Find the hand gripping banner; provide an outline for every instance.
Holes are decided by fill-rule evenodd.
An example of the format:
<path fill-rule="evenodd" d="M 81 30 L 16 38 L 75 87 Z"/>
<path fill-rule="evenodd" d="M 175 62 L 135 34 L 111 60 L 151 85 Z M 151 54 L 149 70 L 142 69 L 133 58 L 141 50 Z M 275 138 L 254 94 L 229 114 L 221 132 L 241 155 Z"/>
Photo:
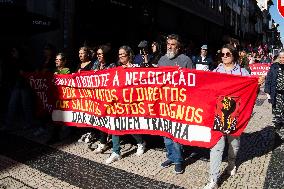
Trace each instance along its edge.
<path fill-rule="evenodd" d="M 124 68 L 120 67 L 111 69 L 94 72 L 94 71 L 63 75 L 55 75 L 50 78 L 45 78 L 46 84 L 49 88 L 41 88 L 45 91 L 47 102 L 51 102 L 53 107 L 52 116 L 53 121 L 65 124 L 69 126 L 86 127 L 92 127 L 108 133 L 117 135 L 132 134 L 147 134 L 165 136 L 171 138 L 175 141 L 185 145 L 190 145 L 210 148 L 214 146 L 223 134 L 227 134 L 238 136 L 242 133 L 249 121 L 256 99 L 258 86 L 256 77 L 246 77 L 194 70 L 185 69 L 176 67 L 150 68 Z M 34 80 L 43 76 L 39 74 L 27 77 Z"/>

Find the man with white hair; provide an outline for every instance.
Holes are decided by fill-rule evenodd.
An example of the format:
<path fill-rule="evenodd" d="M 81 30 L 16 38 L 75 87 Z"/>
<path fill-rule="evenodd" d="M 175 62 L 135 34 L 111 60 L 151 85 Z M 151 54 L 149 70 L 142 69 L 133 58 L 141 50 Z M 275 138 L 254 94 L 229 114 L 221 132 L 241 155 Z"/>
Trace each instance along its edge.
<path fill-rule="evenodd" d="M 158 66 L 178 66 L 180 67 L 192 69 L 193 65 L 191 59 L 187 56 L 181 53 L 181 41 L 179 36 L 175 34 L 172 34 L 167 37 L 167 53 L 163 56 L 162 56 L 158 62 Z M 183 163 L 182 150 L 182 145 L 173 141 L 172 139 L 165 137 L 164 136 L 164 141 L 167 152 L 167 160 L 161 164 L 161 167 L 164 168 L 170 167 L 171 165 L 175 165 L 175 173 L 178 174 L 182 174 L 184 171 Z"/>
<path fill-rule="evenodd" d="M 177 66 L 185 68 L 189 68 L 192 69 L 193 67 L 192 60 L 187 56 L 181 53 L 181 45 L 180 38 L 179 36 L 175 34 L 172 34 L 167 37 L 167 51 L 165 55 L 161 57 L 157 64 L 160 66 Z"/>

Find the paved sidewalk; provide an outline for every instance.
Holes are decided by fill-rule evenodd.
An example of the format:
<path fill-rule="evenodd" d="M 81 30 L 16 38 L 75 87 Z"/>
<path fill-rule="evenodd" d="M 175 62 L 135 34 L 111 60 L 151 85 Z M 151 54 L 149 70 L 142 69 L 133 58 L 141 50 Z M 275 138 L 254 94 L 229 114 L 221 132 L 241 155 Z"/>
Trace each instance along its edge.
<path fill-rule="evenodd" d="M 149 136 L 145 137 L 149 147 L 145 154 L 139 157 L 135 156 L 136 147 L 135 143 L 127 143 L 122 145 L 122 151 L 123 159 L 110 165 L 106 165 L 105 161 L 111 153 L 111 149 L 109 149 L 103 154 L 96 154 L 88 148 L 87 144 L 77 142 L 71 139 L 63 141 L 50 146 L 43 144 L 44 137 L 33 137 L 32 132 L 28 130 L 7 133 L 0 131 L 0 188 L 44 188 L 64 189 L 75 188 L 195 188 L 201 188 L 207 183 L 209 165 L 208 158 L 209 150 L 196 148 L 186 148 L 186 165 L 185 173 L 180 175 L 175 175 L 172 167 L 165 169 L 160 169 L 160 163 L 164 161 L 166 157 L 161 138 L 156 136 Z M 263 92 L 260 92 L 255 106 L 253 115 L 249 124 L 241 138 L 241 146 L 238 163 L 239 165 L 238 174 L 228 178 L 222 175 L 222 180 L 220 188 L 273 188 L 278 189 L 284 188 L 284 165 L 283 161 L 284 149 L 283 145 L 273 149 L 273 143 L 274 135 L 271 121 L 272 117 L 270 104 L 265 100 L 266 96 Z M 222 165 L 222 171 L 226 166 L 225 160 Z M 197 152 L 197 155 L 192 156 L 192 152 Z"/>

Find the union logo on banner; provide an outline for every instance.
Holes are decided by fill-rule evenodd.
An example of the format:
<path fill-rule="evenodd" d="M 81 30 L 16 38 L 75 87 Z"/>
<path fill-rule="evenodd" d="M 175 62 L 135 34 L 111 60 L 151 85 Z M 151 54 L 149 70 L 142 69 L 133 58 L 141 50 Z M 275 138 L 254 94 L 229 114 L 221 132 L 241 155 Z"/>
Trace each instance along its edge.
<path fill-rule="evenodd" d="M 284 0 L 278 0 L 278 4 L 277 7 L 280 14 L 284 17 Z"/>
<path fill-rule="evenodd" d="M 214 125 L 213 130 L 221 131 L 222 132 L 226 134 L 228 134 L 236 130 L 237 121 L 239 116 L 239 104 L 240 102 L 238 97 L 232 97 L 224 96 L 220 96 L 217 101 L 216 106 L 215 112 Z"/>

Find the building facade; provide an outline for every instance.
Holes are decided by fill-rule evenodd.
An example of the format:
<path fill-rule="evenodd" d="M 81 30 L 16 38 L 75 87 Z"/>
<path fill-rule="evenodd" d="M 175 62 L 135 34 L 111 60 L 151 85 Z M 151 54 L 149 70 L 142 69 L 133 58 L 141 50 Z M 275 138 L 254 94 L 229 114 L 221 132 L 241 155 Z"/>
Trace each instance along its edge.
<path fill-rule="evenodd" d="M 2 44 L 6 44 L 16 42 L 23 42 L 32 47 L 35 52 L 35 59 L 38 60 L 41 53 L 41 49 L 46 43 L 50 43 L 56 46 L 58 50 L 77 55 L 77 51 L 79 47 L 85 44 L 92 46 L 104 43 L 112 43 L 114 47 L 118 47 L 122 45 L 129 45 L 135 49 L 140 40 L 165 39 L 161 36 L 171 33 L 175 33 L 179 34 L 184 38 L 186 42 L 191 41 L 198 47 L 202 44 L 207 44 L 213 48 L 218 48 L 230 38 L 243 43 L 267 43 L 272 44 L 277 42 L 278 30 L 270 27 L 271 19 L 269 12 L 272 0 L 259 1 L 253 0 L 158 0 L 154 1 L 148 0 L 106 0 L 102 1 L 88 0 L 84 1 L 74 0 L 49 0 L 45 1 L 31 0 L 14 0 L 12 1 L 0 1 L 0 8 L 1 24 L 7 26 L 5 30 L 1 30 L 1 38 Z"/>

